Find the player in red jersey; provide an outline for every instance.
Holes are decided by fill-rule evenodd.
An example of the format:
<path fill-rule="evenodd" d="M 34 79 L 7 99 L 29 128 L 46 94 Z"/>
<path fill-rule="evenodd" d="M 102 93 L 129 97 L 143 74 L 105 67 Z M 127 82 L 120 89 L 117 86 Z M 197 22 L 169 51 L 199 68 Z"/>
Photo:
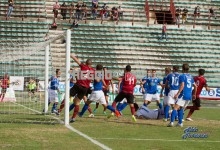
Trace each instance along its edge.
<path fill-rule="evenodd" d="M 104 78 L 104 81 L 106 85 L 106 88 L 104 85 L 103 90 L 105 97 L 106 102 L 108 105 L 109 91 L 109 85 L 111 85 L 112 89 L 112 93 L 114 93 L 114 87 L 111 79 L 108 79 Z M 96 108 L 92 111 L 95 113 L 98 108 L 99 104 L 100 103 L 96 103 Z M 103 67 L 104 73 L 106 73 L 107 67 Z M 106 114 L 106 108 L 104 108 L 103 113 Z"/>
<path fill-rule="evenodd" d="M 122 88 L 118 95 L 116 97 L 113 103 L 112 102 L 112 107 L 115 108 L 116 108 L 116 104 L 119 102 L 121 102 L 125 97 L 127 100 L 127 102 L 130 106 L 132 117 L 132 119 L 135 123 L 136 121 L 136 119 L 134 115 L 135 114 L 134 101 L 134 96 L 133 94 L 134 88 L 136 85 L 137 80 L 135 75 L 131 73 L 131 66 L 129 65 L 127 65 L 125 69 L 125 71 L 124 75 L 122 79 L 118 79 L 121 80 L 122 80 L 123 83 Z M 111 115 L 107 117 L 109 118 L 113 115 L 111 113 Z"/>
<path fill-rule="evenodd" d="M 91 79 L 89 79 L 89 77 L 94 70 L 91 65 L 92 65 L 92 61 L 89 59 L 87 60 L 85 64 L 80 62 L 78 58 L 72 54 L 71 53 L 71 58 L 78 64 L 81 70 L 80 69 L 80 73 L 77 77 L 77 81 L 74 85 L 70 90 L 70 96 L 75 96 L 74 101 L 73 99 L 75 107 L 73 113 L 72 118 L 71 116 L 70 122 L 75 122 L 75 119 L 79 111 L 79 107 L 81 99 L 86 95 L 87 91 L 90 87 Z"/>
<path fill-rule="evenodd" d="M 9 78 L 8 73 L 7 75 L 6 73 L 1 81 L 1 94 L 0 95 L 1 101 L 2 103 L 5 96 L 8 86 L 9 88 L 10 81 L 9 83 Z"/>
<path fill-rule="evenodd" d="M 200 104 L 200 96 L 199 96 L 204 86 L 206 90 L 209 91 L 210 89 L 207 84 L 206 81 L 205 76 L 204 78 L 205 70 L 203 69 L 199 69 L 198 72 L 199 75 L 194 77 L 194 82 L 196 83 L 197 87 L 196 95 L 196 99 L 191 102 L 193 102 L 193 106 L 187 106 L 185 110 L 188 109 L 190 109 L 188 114 L 186 118 L 187 121 L 194 121 L 190 118 L 191 116 L 195 110 L 200 110 L 201 105 Z"/>

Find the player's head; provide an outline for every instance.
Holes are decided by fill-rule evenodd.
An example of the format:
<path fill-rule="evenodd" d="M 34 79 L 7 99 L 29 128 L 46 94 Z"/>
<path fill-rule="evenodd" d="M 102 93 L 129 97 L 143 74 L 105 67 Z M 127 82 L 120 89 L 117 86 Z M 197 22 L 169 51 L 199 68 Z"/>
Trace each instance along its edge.
<path fill-rule="evenodd" d="M 147 77 L 150 77 L 151 75 L 152 70 L 150 69 L 146 69 L 147 73 Z"/>
<path fill-rule="evenodd" d="M 203 69 L 199 69 L 198 72 L 199 75 L 201 76 L 205 74 L 205 70 Z"/>
<path fill-rule="evenodd" d="M 97 64 L 96 69 L 97 70 L 103 70 L 103 66 L 101 64 Z"/>
<path fill-rule="evenodd" d="M 107 67 L 103 67 L 104 72 L 105 71 L 109 69 Z"/>
<path fill-rule="evenodd" d="M 154 69 L 152 69 L 152 77 L 155 77 L 156 75 L 156 70 Z"/>
<path fill-rule="evenodd" d="M 178 72 L 179 70 L 179 66 L 175 66 L 177 65 L 173 66 L 173 72 Z"/>
<path fill-rule="evenodd" d="M 182 70 L 184 73 L 188 73 L 189 69 L 189 65 L 187 64 L 183 64 L 182 66 Z"/>
<path fill-rule="evenodd" d="M 60 69 L 56 69 L 56 76 L 59 77 L 60 77 L 61 73 Z"/>
<path fill-rule="evenodd" d="M 130 72 L 131 70 L 131 66 L 129 65 L 128 64 L 125 68 L 125 72 Z"/>
<path fill-rule="evenodd" d="M 170 67 L 166 67 L 165 70 L 165 75 L 167 75 L 171 72 L 171 68 Z"/>
<path fill-rule="evenodd" d="M 86 61 L 86 65 L 91 66 L 92 64 L 92 60 L 91 59 L 87 59 Z"/>

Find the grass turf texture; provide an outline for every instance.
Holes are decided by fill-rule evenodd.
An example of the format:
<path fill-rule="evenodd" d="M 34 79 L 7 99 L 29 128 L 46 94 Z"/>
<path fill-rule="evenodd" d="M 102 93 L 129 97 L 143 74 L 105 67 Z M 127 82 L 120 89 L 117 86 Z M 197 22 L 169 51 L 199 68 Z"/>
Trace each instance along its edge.
<path fill-rule="evenodd" d="M 132 150 L 136 149 L 141 150 L 152 149 L 156 150 L 177 149 L 182 150 L 186 149 L 190 150 L 203 149 L 220 149 L 220 118 L 219 116 L 220 108 L 203 108 L 199 111 L 196 111 L 193 116 L 194 122 L 184 122 L 184 128 L 176 127 L 169 128 L 165 126 L 169 123 L 161 120 L 137 120 L 137 124 L 131 121 L 130 109 L 127 107 L 123 112 L 123 116 L 118 119 L 114 117 L 106 120 L 106 115 L 102 114 L 103 108 L 100 106 L 95 115 L 95 118 L 87 118 L 88 114 L 86 113 L 83 118 L 77 118 L 76 122 L 69 124 L 76 129 L 115 150 Z M 29 109 L 27 114 L 25 113 L 25 108 L 18 106 L 11 106 L 13 113 L 6 114 L 9 107 L 5 104 L 0 103 L 0 110 L 4 110 L 0 115 L 0 120 L 5 120 L 0 122 L 0 149 L 40 149 L 55 150 L 64 149 L 68 150 L 71 149 L 94 150 L 102 149 L 73 132 L 69 130 L 63 125 L 58 123 L 58 121 L 52 117 L 38 114 L 28 114 L 31 112 Z M 198 139 L 194 138 L 182 139 L 183 131 L 185 128 L 190 127 L 197 127 L 199 131 L 196 133 L 204 133 L 208 134 L 208 138 L 204 139 Z M 35 109 L 31 104 L 24 104 L 28 107 L 30 106 Z M 37 106 L 38 111 L 42 111 L 40 106 Z M 60 119 L 63 120 L 63 114 L 61 114 Z M 17 111 L 23 113 L 14 113 Z M 187 114 L 188 111 L 184 113 Z"/>

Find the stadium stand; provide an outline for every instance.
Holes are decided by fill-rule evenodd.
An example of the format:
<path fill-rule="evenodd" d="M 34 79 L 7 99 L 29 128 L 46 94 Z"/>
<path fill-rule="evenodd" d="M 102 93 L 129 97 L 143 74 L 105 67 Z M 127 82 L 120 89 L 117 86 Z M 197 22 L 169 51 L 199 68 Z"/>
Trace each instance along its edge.
<path fill-rule="evenodd" d="M 196 75 L 198 68 L 203 68 L 207 70 L 206 76 L 209 80 L 210 85 L 215 86 L 219 86 L 218 82 L 219 68 L 219 59 L 220 55 L 219 44 L 220 34 L 218 17 L 210 21 L 211 30 L 208 30 L 209 21 L 206 16 L 208 13 L 208 8 L 212 6 L 216 9 L 220 6 L 220 1 L 204 1 L 200 0 L 194 1 L 175 1 L 175 7 L 186 7 L 192 15 L 195 6 L 201 6 L 200 12 L 203 13 L 200 18 L 196 20 L 195 27 L 193 27 L 194 19 L 190 14 L 186 24 L 179 27 L 173 24 L 167 26 L 168 34 L 168 41 L 159 41 L 158 39 L 161 35 L 161 29 L 162 25 L 158 24 L 154 24 L 154 18 L 150 18 L 150 24 L 148 27 L 144 9 L 145 1 L 141 0 L 125 1 L 126 0 L 114 1 L 100 0 L 100 7 L 105 3 L 110 7 L 121 5 L 124 11 L 124 17 L 120 20 L 118 24 L 109 20 L 102 22 L 99 20 L 91 20 L 90 15 L 86 20 L 79 21 L 79 28 L 74 29 L 72 33 L 71 46 L 71 51 L 77 54 L 77 56 L 83 59 L 89 58 L 93 59 L 95 63 L 103 63 L 103 65 L 116 72 L 121 71 L 127 63 L 131 64 L 135 71 L 144 73 L 146 68 L 157 68 L 160 77 L 162 76 L 164 67 L 171 66 L 175 64 L 180 65 L 183 63 L 189 63 L 193 66 L 191 72 Z M 47 13 L 40 18 L 47 18 L 47 22 L 9 21 L 1 21 L 1 29 L 5 32 L 1 32 L 1 38 L 12 39 L 16 38 L 26 40 L 31 37 L 37 40 L 41 41 L 48 31 L 48 25 L 52 23 L 53 14 L 52 9 L 53 1 L 29 1 L 30 3 L 18 0 L 16 3 L 26 8 L 30 7 L 33 11 L 37 10 L 38 4 Z M 62 67 L 65 65 L 64 55 L 65 49 L 65 42 L 59 41 L 51 44 L 51 59 L 53 68 Z M 68 11 L 67 16 L 68 20 L 60 20 L 61 16 L 59 11 L 57 23 L 59 29 L 50 31 L 49 35 L 60 34 L 70 27 L 73 18 L 70 18 Z M 149 0 L 150 10 L 150 16 L 155 17 L 155 10 L 165 9 L 169 9 L 169 1 L 164 0 L 162 5 L 160 1 Z M 0 6 L 1 17 L 5 15 L 7 2 L 3 2 Z M 38 18 L 38 13 L 32 15 L 27 15 L 27 18 Z M 68 5 L 73 1 L 67 0 L 60 0 L 60 6 L 64 1 Z M 35 58 L 40 61 L 44 58 L 42 54 Z M 92 2 L 86 1 L 87 7 L 90 8 Z M 16 10 L 12 16 L 16 17 Z M 74 0 L 75 5 L 78 1 Z"/>

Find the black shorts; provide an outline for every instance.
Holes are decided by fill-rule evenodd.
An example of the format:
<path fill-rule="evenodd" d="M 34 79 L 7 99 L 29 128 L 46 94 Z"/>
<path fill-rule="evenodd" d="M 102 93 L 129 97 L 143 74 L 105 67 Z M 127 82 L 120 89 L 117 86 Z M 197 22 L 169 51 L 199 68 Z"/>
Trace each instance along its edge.
<path fill-rule="evenodd" d="M 109 90 L 103 90 L 105 96 L 109 96 Z"/>
<path fill-rule="evenodd" d="M 8 88 L 2 88 L 1 91 L 1 93 L 6 93 L 7 89 Z"/>
<path fill-rule="evenodd" d="M 196 98 L 196 99 L 192 101 L 194 106 L 199 107 L 201 107 L 201 103 L 200 98 Z"/>
<path fill-rule="evenodd" d="M 74 84 L 74 85 L 70 90 L 70 96 L 72 97 L 76 96 L 77 93 L 77 96 L 80 100 L 86 95 L 88 88 L 80 86 L 81 85 Z"/>
<path fill-rule="evenodd" d="M 133 94 L 120 92 L 116 97 L 114 101 L 117 102 L 121 102 L 125 97 L 127 99 L 127 103 L 129 104 L 133 104 L 134 102 L 134 95 Z"/>
<path fill-rule="evenodd" d="M 90 88 L 88 88 L 85 96 L 88 97 L 88 95 L 92 93 L 92 89 Z"/>
<path fill-rule="evenodd" d="M 34 94 L 35 93 L 35 89 L 32 89 L 27 91 L 30 92 Z"/>

